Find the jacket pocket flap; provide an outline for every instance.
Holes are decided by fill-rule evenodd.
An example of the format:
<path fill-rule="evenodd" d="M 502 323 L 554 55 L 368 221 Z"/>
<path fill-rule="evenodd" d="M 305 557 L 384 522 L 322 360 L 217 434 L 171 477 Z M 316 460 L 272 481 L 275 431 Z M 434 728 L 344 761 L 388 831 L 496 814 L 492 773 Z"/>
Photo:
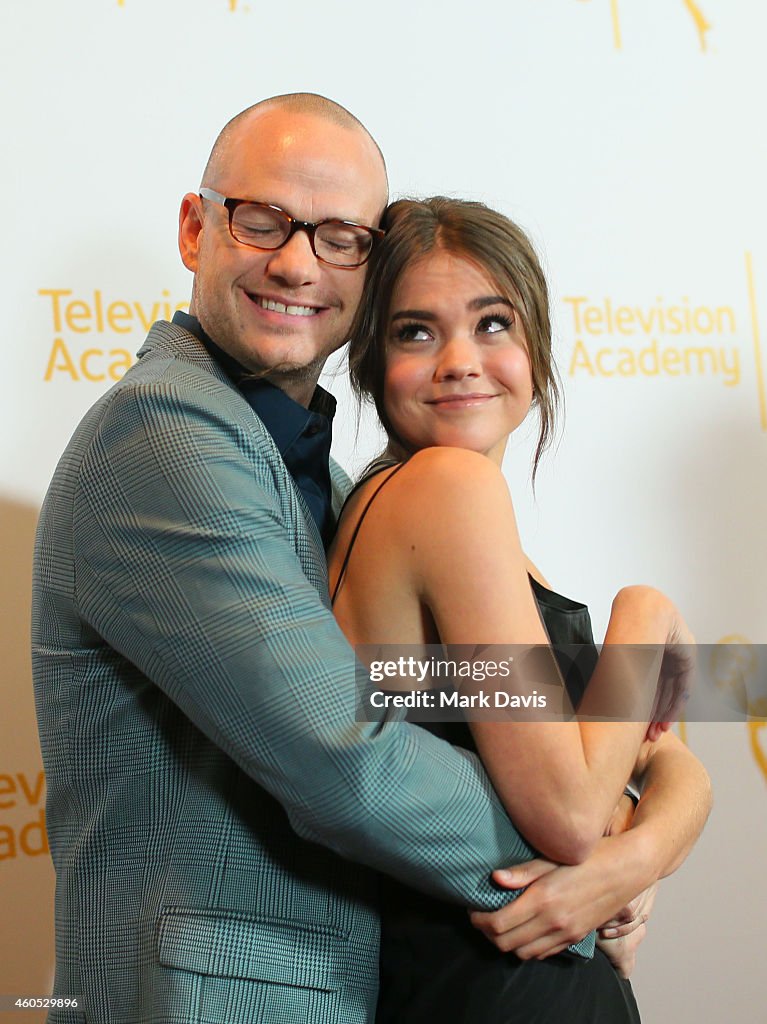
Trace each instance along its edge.
<path fill-rule="evenodd" d="M 162 965 L 212 976 L 257 980 L 328 991 L 339 990 L 346 972 L 348 953 L 348 937 L 341 929 L 323 925 L 220 911 L 165 907 L 158 918 L 157 941 L 159 961 Z"/>

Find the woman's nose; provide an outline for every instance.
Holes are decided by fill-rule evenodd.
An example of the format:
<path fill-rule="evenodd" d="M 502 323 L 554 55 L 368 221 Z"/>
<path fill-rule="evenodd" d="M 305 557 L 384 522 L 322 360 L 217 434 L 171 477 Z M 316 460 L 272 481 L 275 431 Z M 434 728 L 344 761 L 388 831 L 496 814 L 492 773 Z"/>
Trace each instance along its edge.
<path fill-rule="evenodd" d="M 476 345 L 471 339 L 460 336 L 453 336 L 442 348 L 435 375 L 438 380 L 453 379 L 460 379 L 479 375 L 481 371 L 480 361 Z"/>

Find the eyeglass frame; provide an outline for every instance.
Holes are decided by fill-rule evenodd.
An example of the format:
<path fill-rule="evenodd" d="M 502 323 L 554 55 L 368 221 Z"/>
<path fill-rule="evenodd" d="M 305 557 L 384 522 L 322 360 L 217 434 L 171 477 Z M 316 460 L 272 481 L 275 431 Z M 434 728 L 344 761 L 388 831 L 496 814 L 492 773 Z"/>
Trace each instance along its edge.
<path fill-rule="evenodd" d="M 321 262 L 339 269 L 354 270 L 367 263 L 375 245 L 384 237 L 386 232 L 382 229 L 338 218 L 329 218 L 315 223 L 298 220 L 276 205 L 251 200 L 228 197 L 210 188 L 200 188 L 199 197 L 223 206 L 227 210 L 230 236 L 239 244 L 265 252 L 275 252 L 284 247 L 297 231 L 305 231 L 315 258 Z M 288 234 L 278 246 L 272 247 L 258 246 L 237 238 L 233 231 L 233 214 L 240 205 L 249 205 L 275 211 L 287 219 L 289 227 Z M 315 230 L 326 224 L 336 224 L 349 227 L 362 228 L 371 235 L 371 247 L 360 263 L 346 264 L 335 263 L 318 254 L 315 245 Z"/>

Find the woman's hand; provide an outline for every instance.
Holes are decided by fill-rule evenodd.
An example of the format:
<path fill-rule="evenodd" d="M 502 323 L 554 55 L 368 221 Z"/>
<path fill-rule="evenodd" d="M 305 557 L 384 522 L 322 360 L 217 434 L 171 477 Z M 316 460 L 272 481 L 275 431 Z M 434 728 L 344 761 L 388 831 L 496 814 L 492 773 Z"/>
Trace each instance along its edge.
<path fill-rule="evenodd" d="M 610 924 L 635 897 L 637 893 L 652 884 L 644 858 L 630 832 L 602 839 L 595 852 L 580 865 L 561 866 L 540 858 L 513 868 L 494 872 L 493 879 L 504 888 L 525 890 L 514 901 L 496 912 L 470 912 L 471 923 L 502 952 L 513 952 L 521 959 L 543 959 L 560 952 L 606 922 L 613 928 L 627 925 L 626 920 L 617 925 Z"/>
<path fill-rule="evenodd" d="M 673 613 L 666 641 L 656 695 L 656 703 L 648 730 L 647 738 L 654 741 L 674 723 L 682 715 L 694 678 L 696 659 L 695 638 L 678 610 L 672 605 Z"/>
<path fill-rule="evenodd" d="M 620 798 L 609 820 L 604 832 L 604 836 L 616 835 L 620 834 L 628 830 L 632 826 L 635 808 L 635 801 L 625 793 Z"/>
<path fill-rule="evenodd" d="M 695 665 L 695 640 L 680 612 L 668 598 L 655 588 L 640 585 L 625 587 L 617 594 L 612 607 L 610 624 L 620 631 L 625 623 L 634 632 L 639 626 L 648 636 L 655 635 L 663 639 L 664 646 L 646 738 L 655 742 L 681 716 L 693 680 Z"/>
<path fill-rule="evenodd" d="M 623 907 L 608 921 L 599 928 L 597 934 L 597 945 L 608 958 L 618 973 L 626 979 L 630 976 L 635 967 L 637 951 L 647 932 L 647 924 L 658 889 L 658 883 L 654 883 Z M 632 827 L 635 808 L 633 800 L 629 796 L 624 794 L 617 804 L 604 835 L 618 835 Z"/>
<path fill-rule="evenodd" d="M 694 637 L 678 609 L 669 601 L 672 614 L 663 655 L 652 719 L 648 728 L 648 740 L 656 740 L 682 715 L 693 682 L 696 660 L 696 650 Z"/>
<path fill-rule="evenodd" d="M 648 920 L 658 891 L 657 881 L 641 893 L 618 912 L 615 917 L 598 929 L 597 938 L 597 945 L 608 958 L 621 977 L 629 978 L 635 966 L 637 949 L 646 936 Z"/>

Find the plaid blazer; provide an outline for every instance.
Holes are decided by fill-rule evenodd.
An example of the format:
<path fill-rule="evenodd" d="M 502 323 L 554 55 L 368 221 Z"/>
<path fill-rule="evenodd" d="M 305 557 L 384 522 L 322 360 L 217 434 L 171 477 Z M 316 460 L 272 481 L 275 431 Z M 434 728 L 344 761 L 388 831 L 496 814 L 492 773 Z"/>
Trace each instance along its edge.
<path fill-rule="evenodd" d="M 197 339 L 176 324 L 155 323 L 135 365 L 86 415 L 60 461 L 41 512 L 36 549 L 33 608 L 33 661 L 38 718 L 48 785 L 48 830 L 56 873 L 57 994 L 81 997 L 78 1011 L 53 1011 L 49 1021 L 125 1024 L 372 1021 L 377 985 L 378 926 L 373 867 L 450 900 L 490 908 L 506 902 L 487 880 L 491 868 L 525 859 L 531 853 L 506 817 L 477 760 L 404 721 L 376 726 L 354 720 L 354 658 L 329 609 L 324 555 L 318 532 L 267 430 Z"/>

